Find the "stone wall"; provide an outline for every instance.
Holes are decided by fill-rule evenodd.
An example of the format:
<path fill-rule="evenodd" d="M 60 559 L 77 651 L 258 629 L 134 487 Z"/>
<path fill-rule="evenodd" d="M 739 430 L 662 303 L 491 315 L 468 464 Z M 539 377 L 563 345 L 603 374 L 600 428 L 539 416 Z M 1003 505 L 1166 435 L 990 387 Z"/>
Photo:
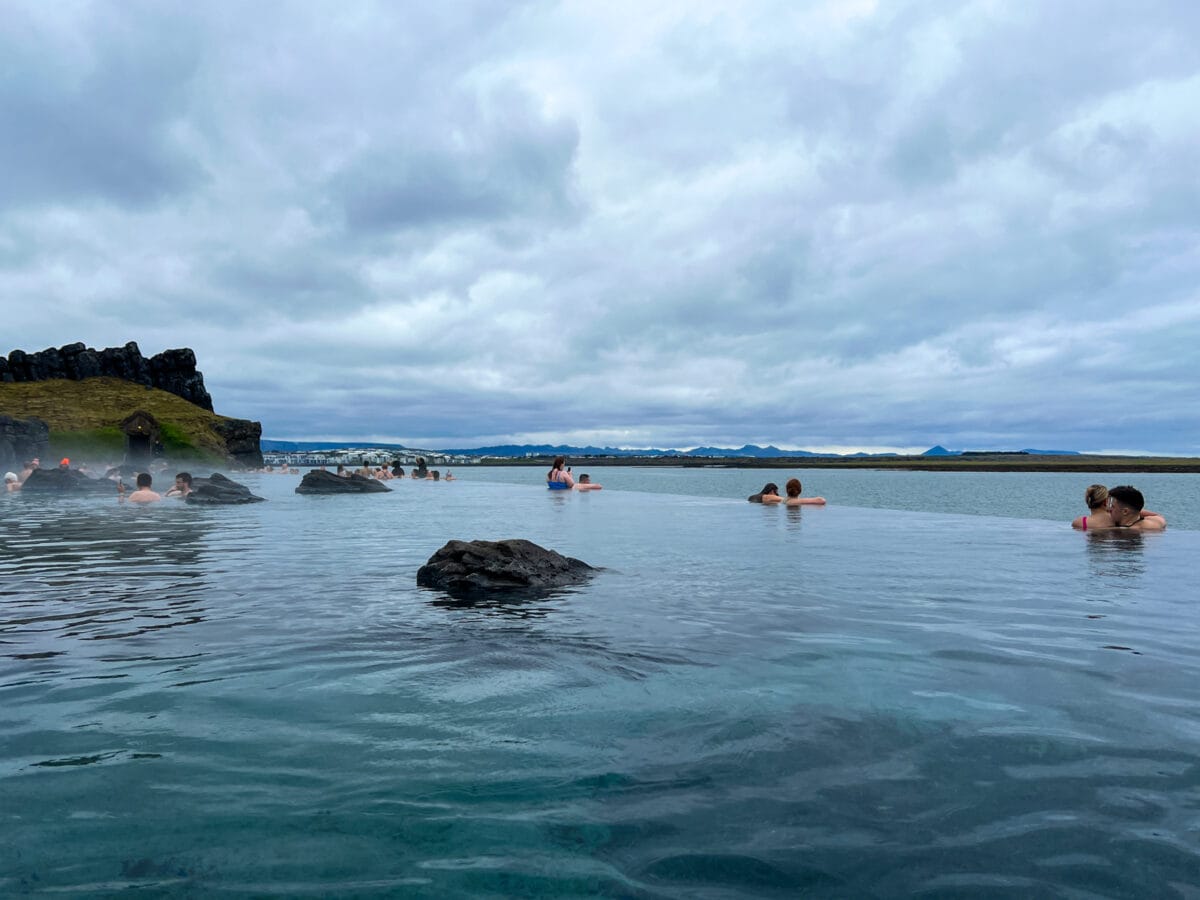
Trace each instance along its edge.
<path fill-rule="evenodd" d="M 24 462 L 35 457 L 47 456 L 49 437 L 48 425 L 40 419 L 21 420 L 0 414 L 0 477 L 7 471 L 20 471 Z"/>
<path fill-rule="evenodd" d="M 124 347 L 96 350 L 77 343 L 30 353 L 18 349 L 10 352 L 7 358 L 0 357 L 0 382 L 26 382 L 56 379 L 81 380 L 92 377 L 109 376 L 167 391 L 209 411 L 213 410 L 212 400 L 204 385 L 202 373 L 197 371 L 194 351 L 186 348 L 167 350 L 148 359 L 142 355 L 136 342 L 129 342 Z"/>

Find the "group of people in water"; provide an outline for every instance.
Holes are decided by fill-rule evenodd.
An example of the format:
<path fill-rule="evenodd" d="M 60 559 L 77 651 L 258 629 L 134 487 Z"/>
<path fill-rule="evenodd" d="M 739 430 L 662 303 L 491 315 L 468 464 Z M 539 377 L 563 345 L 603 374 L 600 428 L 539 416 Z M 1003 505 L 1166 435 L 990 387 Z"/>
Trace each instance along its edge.
<path fill-rule="evenodd" d="M 1144 509 L 1144 496 L 1138 489 L 1127 485 L 1117 486 L 1110 489 L 1103 485 L 1093 484 L 1085 490 L 1085 500 L 1089 513 L 1073 520 L 1072 527 L 1084 531 L 1119 529 L 1134 531 L 1163 531 L 1167 526 L 1166 520 L 1161 514 Z"/>
<path fill-rule="evenodd" d="M 822 497 L 802 497 L 802 484 L 798 478 L 791 478 L 785 484 L 786 498 L 780 496 L 778 486 L 772 482 L 767 483 L 761 491 L 748 497 L 749 502 L 768 504 L 781 503 L 786 506 L 821 505 L 826 505 L 827 501 Z"/>
<path fill-rule="evenodd" d="M 418 465 L 408 475 L 397 459 L 389 465 L 380 465 L 372 466 L 364 460 L 360 467 L 350 470 L 343 464 L 337 464 L 335 474 L 340 477 L 355 475 L 383 481 L 388 480 L 408 478 L 417 480 L 448 481 L 457 480 L 448 469 L 443 476 L 437 469 L 429 469 L 424 458 L 417 457 Z M 299 469 L 290 467 L 285 462 L 277 468 L 273 465 L 267 465 L 257 471 L 261 474 L 287 474 L 296 475 L 301 474 Z M 316 466 L 318 470 L 327 471 L 326 465 Z"/>
<path fill-rule="evenodd" d="M 1111 488 L 1095 483 L 1086 489 L 1084 499 L 1089 512 L 1072 520 L 1072 527 L 1084 531 L 1121 529 L 1146 532 L 1164 530 L 1168 524 L 1162 514 L 1145 509 L 1143 493 L 1128 484 Z M 185 499 L 193 487 L 193 478 L 187 471 L 176 474 L 173 486 L 163 494 L 154 491 L 151 473 L 143 472 L 136 475 L 136 489 L 130 492 L 120 478 L 116 477 L 119 500 L 142 504 L 155 502 L 166 497 Z M 456 480 L 449 470 L 442 476 L 438 470 L 428 469 L 422 458 L 409 476 L 396 460 L 391 467 L 381 466 L 373 468 L 364 461 L 362 468 L 350 472 L 338 464 L 336 474 L 341 477 L 356 475 L 383 480 L 410 478 L 416 480 L 449 481 Z M 789 506 L 826 505 L 825 497 L 802 497 L 802 484 L 798 478 L 791 478 L 785 484 L 785 494 L 781 496 L 777 484 L 769 482 L 758 492 L 748 497 L 749 502 Z M 564 457 L 555 458 L 546 478 L 548 488 L 554 490 L 593 491 L 603 489 L 585 474 L 575 478 Z M 7 472 L 4 476 L 5 493 L 18 492 L 32 472 L 40 467 L 40 459 L 34 458 L 26 462 L 21 472 Z M 284 466 L 277 470 L 267 467 L 264 472 L 299 473 Z M 62 458 L 59 468 L 70 468 L 70 458 Z"/>
<path fill-rule="evenodd" d="M 590 475 L 581 474 L 576 481 L 571 471 L 571 467 L 565 465 L 565 457 L 559 456 L 554 459 L 551 470 L 547 473 L 547 488 L 553 490 L 574 490 L 583 492 L 601 490 L 603 485 L 591 482 Z"/>

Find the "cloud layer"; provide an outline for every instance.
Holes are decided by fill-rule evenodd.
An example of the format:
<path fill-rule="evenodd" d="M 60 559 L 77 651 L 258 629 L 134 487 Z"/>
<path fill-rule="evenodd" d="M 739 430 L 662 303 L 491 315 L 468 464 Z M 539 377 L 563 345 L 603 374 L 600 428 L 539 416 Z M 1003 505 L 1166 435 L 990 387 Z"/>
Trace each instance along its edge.
<path fill-rule="evenodd" d="M 1200 8 L 1192 4 L 806 3 L 611 3 L 308 4 L 10 3 L 0 48 L 0 291 L 9 349 L 138 341 L 145 352 L 193 346 L 219 412 L 261 420 L 272 438 L 388 439 L 429 446 L 546 439 L 631 446 L 764 443 L 793 447 L 1129 448 L 1200 455 L 1200 180 Z"/>

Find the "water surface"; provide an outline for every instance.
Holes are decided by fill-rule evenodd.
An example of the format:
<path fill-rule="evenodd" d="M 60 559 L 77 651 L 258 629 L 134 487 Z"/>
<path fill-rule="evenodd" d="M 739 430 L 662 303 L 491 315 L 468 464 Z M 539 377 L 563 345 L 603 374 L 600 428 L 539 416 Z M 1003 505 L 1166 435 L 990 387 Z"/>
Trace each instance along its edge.
<path fill-rule="evenodd" d="M 788 510 L 719 497 L 620 489 L 581 496 L 483 480 L 465 469 L 458 483 L 397 482 L 391 495 L 301 498 L 290 475 L 246 478 L 269 503 L 213 510 L 167 502 L 144 510 L 106 500 L 19 499 L 0 508 L 0 893 L 305 895 L 734 897 L 954 895 L 1194 896 L 1200 828 L 1200 664 L 1193 570 L 1200 537 L 1184 529 L 1143 536 L 1075 534 L 1060 521 L 833 506 Z M 605 567 L 589 585 L 535 602 L 464 606 L 415 587 L 415 569 L 447 539 L 520 536 Z"/>

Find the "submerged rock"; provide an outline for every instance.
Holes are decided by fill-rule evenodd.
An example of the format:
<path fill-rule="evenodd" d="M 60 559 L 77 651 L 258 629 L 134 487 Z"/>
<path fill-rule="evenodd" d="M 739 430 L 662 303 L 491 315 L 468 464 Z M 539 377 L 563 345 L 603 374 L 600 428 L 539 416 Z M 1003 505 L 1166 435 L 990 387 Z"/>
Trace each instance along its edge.
<path fill-rule="evenodd" d="M 355 474 L 340 476 L 324 470 L 314 469 L 305 474 L 295 491 L 300 494 L 362 493 L 379 492 L 391 492 L 390 488 L 375 479 Z"/>
<path fill-rule="evenodd" d="M 22 493 L 117 493 L 117 483 L 105 478 L 92 478 L 77 469 L 51 468 L 32 470 L 22 487 Z"/>
<path fill-rule="evenodd" d="M 495 592 L 512 593 L 536 593 L 581 583 L 589 578 L 597 569 L 580 560 L 565 556 L 524 539 L 511 539 L 499 541 L 469 541 L 451 540 L 436 552 L 417 572 L 417 585 L 445 591 L 453 596 L 470 598 Z"/>
<path fill-rule="evenodd" d="M 197 478 L 193 480 L 192 489 L 185 501 L 190 504 L 239 504 L 257 502 L 262 502 L 266 499 L 252 494 L 249 488 L 218 473 L 214 473 L 206 478 Z"/>

